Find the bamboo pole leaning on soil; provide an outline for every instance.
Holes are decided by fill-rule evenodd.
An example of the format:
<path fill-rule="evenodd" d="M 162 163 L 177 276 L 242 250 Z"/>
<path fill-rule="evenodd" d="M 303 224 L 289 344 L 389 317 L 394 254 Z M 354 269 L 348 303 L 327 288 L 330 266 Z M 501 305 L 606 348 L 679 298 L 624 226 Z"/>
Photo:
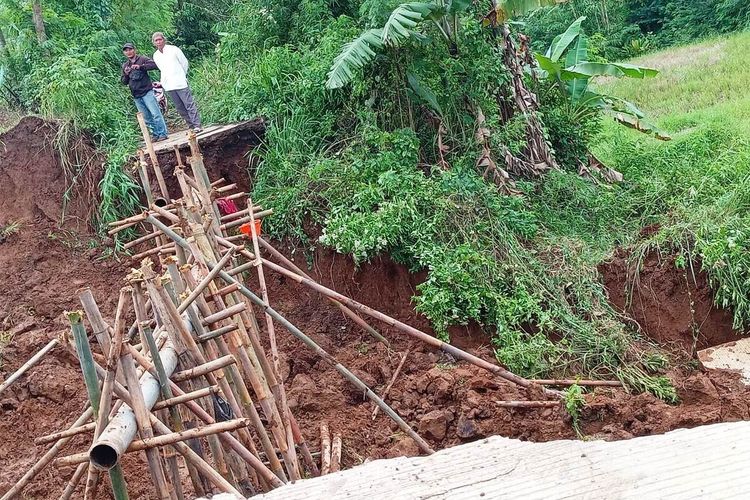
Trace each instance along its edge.
<path fill-rule="evenodd" d="M 362 318 L 340 302 L 332 298 L 326 297 L 333 303 L 348 317 L 373 337 L 387 346 L 390 347 L 389 341 L 370 325 L 365 322 Z M 268 251 L 289 269 L 306 278 L 311 279 L 306 273 L 264 239 L 258 236 L 258 243 Z"/>
<path fill-rule="evenodd" d="M 406 433 L 416 442 L 423 452 L 430 454 L 435 452 L 396 412 L 381 399 L 365 384 L 332 356 L 290 322 L 268 305 L 251 291 L 227 273 L 221 270 L 220 277 L 228 283 L 237 283 L 239 287 L 239 292 L 255 304 L 267 311 L 274 319 L 280 323 L 291 333 L 316 353 L 325 361 L 332 366 L 348 381 L 364 393 L 363 394 L 377 404 Z M 164 224 L 149 215 L 148 221 L 155 224 L 171 239 L 176 242 L 179 247 L 189 250 L 190 246 L 187 241 L 181 237 Z M 212 269 L 212 264 L 207 262 L 208 267 Z"/>
<path fill-rule="evenodd" d="M 59 343 L 59 339 L 53 339 L 35 354 L 15 372 L 8 377 L 0 386 L 0 394 L 8 387 L 43 358 L 46 354 L 55 348 Z"/>
<path fill-rule="evenodd" d="M 299 275 L 265 259 L 261 259 L 264 265 L 297 282 L 303 284 L 325 296 L 333 298 L 344 304 L 348 305 L 354 309 L 384 322 L 413 337 L 442 350 L 455 358 L 468 362 L 486 370 L 502 378 L 525 388 L 531 388 L 534 384 L 529 380 L 519 376 L 500 366 L 489 362 L 447 343 L 350 298 L 340 293 L 321 285 L 313 280 Z M 552 397 L 562 397 L 560 392 L 542 388 L 545 394 Z M 236 246 L 222 238 L 217 238 L 219 243 L 227 247 Z M 255 259 L 254 255 L 246 250 L 239 253 L 250 259 Z M 162 224 L 162 230 L 166 229 L 174 233 Z M 165 231 L 167 235 L 172 237 Z"/>
<path fill-rule="evenodd" d="M 561 401 L 496 401 L 495 402 L 498 406 L 508 408 L 545 408 L 558 407 L 561 405 Z"/>

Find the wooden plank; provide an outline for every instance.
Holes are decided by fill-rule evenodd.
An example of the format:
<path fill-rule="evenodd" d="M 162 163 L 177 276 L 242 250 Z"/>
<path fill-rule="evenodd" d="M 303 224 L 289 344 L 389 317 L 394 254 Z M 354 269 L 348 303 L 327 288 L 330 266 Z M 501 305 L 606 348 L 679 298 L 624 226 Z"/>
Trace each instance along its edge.
<path fill-rule="evenodd" d="M 254 498 L 271 500 L 336 499 L 362 498 L 392 500 L 398 498 L 461 499 L 509 499 L 610 498 L 642 500 L 653 498 L 742 498 L 747 496 L 747 471 L 750 466 L 750 422 L 733 422 L 674 431 L 665 434 L 615 442 L 571 440 L 533 443 L 495 436 L 487 439 L 443 450 L 431 456 L 374 461 L 334 474 L 298 481 Z"/>

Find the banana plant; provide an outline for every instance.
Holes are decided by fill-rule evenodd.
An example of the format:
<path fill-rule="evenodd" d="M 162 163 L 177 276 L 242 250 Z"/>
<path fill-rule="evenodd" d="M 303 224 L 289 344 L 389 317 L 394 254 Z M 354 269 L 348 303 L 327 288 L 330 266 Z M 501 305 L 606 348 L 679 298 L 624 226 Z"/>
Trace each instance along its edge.
<path fill-rule="evenodd" d="M 378 51 L 388 47 L 399 47 L 411 40 L 425 41 L 426 37 L 420 30 L 425 23 L 433 25 L 446 43 L 451 54 L 456 56 L 458 48 L 458 33 L 460 29 L 460 15 L 468 10 L 472 4 L 472 0 L 436 0 L 432 2 L 411 2 L 402 4 L 394 9 L 383 27 L 367 30 L 354 40 L 344 45 L 341 52 L 335 59 L 329 72 L 326 87 L 330 89 L 341 88 L 354 79 L 356 71 L 371 63 Z M 512 16 L 520 15 L 545 6 L 563 2 L 566 0 L 506 0 L 494 2 L 492 9 L 486 18 L 490 17 L 496 22 L 504 23 Z"/>
<path fill-rule="evenodd" d="M 578 118 L 598 112 L 611 116 L 619 123 L 644 133 L 651 134 L 662 140 L 671 140 L 669 135 L 645 117 L 644 113 L 633 104 L 623 99 L 598 92 L 590 88 L 591 79 L 599 76 L 624 77 L 644 79 L 657 76 L 658 70 L 625 63 L 599 62 L 588 61 L 588 42 L 581 26 L 586 17 L 580 17 L 570 25 L 566 31 L 555 38 L 545 54 L 535 53 L 534 55 L 539 67 L 538 75 L 542 78 L 554 78 L 559 87 L 568 95 L 571 103 L 574 107 Z"/>

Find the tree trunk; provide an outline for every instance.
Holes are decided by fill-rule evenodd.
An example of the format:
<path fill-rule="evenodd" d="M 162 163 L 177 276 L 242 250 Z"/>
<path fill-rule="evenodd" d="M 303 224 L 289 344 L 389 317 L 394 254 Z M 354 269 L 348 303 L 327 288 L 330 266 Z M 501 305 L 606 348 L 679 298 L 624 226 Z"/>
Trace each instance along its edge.
<path fill-rule="evenodd" d="M 41 5 L 40 0 L 33 0 L 33 20 L 38 41 L 39 44 L 42 45 L 47 41 L 47 37 L 45 29 L 44 24 Z"/>
<path fill-rule="evenodd" d="M 510 74 L 514 100 L 516 107 L 526 118 L 526 133 L 527 137 L 526 158 L 524 159 L 514 157 L 510 152 L 506 151 L 506 161 L 509 171 L 513 173 L 534 176 L 539 176 L 548 170 L 559 168 L 545 139 L 541 123 L 537 114 L 538 104 L 536 96 L 525 86 L 523 67 L 510 34 L 510 31 L 507 24 L 502 24 L 501 31 L 503 42 L 503 49 L 504 63 Z"/>

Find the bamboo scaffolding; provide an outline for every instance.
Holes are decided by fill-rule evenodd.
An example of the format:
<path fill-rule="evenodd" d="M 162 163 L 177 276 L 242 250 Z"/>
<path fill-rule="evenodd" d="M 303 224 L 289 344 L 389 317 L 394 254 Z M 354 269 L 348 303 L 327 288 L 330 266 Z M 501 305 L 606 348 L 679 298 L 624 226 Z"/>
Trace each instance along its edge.
<path fill-rule="evenodd" d="M 403 354 L 402 358 L 389 383 L 381 395 L 381 399 L 385 400 L 397 378 L 401 370 L 410 351 L 409 349 Z M 379 411 L 379 407 L 377 405 L 373 410 L 371 419 L 375 420 Z"/>
<path fill-rule="evenodd" d="M 392 419 L 397 423 L 399 427 L 413 439 L 424 452 L 430 454 L 434 451 L 410 426 L 365 384 L 316 343 L 258 297 L 223 270 L 219 276 L 228 283 L 237 283 L 239 287 L 239 292 L 255 304 L 267 311 L 275 320 L 279 322 L 291 333 L 337 370 L 344 378 L 360 390 L 367 397 L 376 403 Z M 149 221 L 157 225 L 167 236 L 184 249 L 190 249 L 188 242 L 165 225 L 153 217 L 149 217 Z M 211 263 L 205 263 L 211 268 Z"/>
<path fill-rule="evenodd" d="M 15 372 L 8 377 L 0 386 L 0 394 L 8 387 L 43 358 L 48 353 L 56 347 L 59 343 L 59 339 L 53 339 L 35 354 Z"/>

